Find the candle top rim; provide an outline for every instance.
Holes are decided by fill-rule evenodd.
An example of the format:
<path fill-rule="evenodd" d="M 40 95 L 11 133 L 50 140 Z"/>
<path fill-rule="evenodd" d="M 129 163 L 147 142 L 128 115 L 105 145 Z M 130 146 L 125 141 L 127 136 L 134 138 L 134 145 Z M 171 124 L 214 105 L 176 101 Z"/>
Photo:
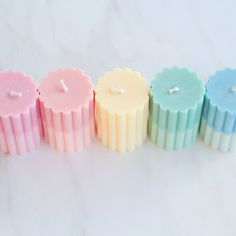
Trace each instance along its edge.
<path fill-rule="evenodd" d="M 39 100 L 43 103 L 46 108 L 50 109 L 54 112 L 62 112 L 64 113 L 76 111 L 87 105 L 92 98 L 93 100 L 93 92 L 94 88 L 90 78 L 83 70 L 70 67 L 67 68 L 59 68 L 55 70 L 48 73 L 41 81 L 39 88 Z"/>
<path fill-rule="evenodd" d="M 203 101 L 205 92 L 205 87 L 203 81 L 200 80 L 196 73 L 193 72 L 186 68 L 173 67 L 171 68 L 166 68 L 156 75 L 155 79 L 151 81 L 151 85 L 150 94 L 153 99 L 155 103 L 159 104 L 165 109 L 169 109 L 173 111 L 186 111 L 189 109 L 196 107 L 198 103 Z"/>
<path fill-rule="evenodd" d="M 1 71 L 0 74 L 0 117 L 7 117 L 11 116 L 14 117 L 19 115 L 23 113 L 27 113 L 29 111 L 30 107 L 34 107 L 38 98 L 39 94 L 38 93 L 36 84 L 31 77 L 23 72 L 11 70 L 6 71 Z"/>
<path fill-rule="evenodd" d="M 213 75 L 210 76 L 208 81 L 206 85 L 206 96 L 214 106 L 216 106 L 219 110 L 234 113 L 236 113 L 236 92 L 233 92 L 232 87 L 236 86 L 236 67 L 235 69 L 231 68 L 224 68 L 226 69 L 216 71 Z"/>
<path fill-rule="evenodd" d="M 99 105 L 111 113 L 119 113 L 121 114 L 131 112 L 136 110 L 147 102 L 149 98 L 149 85 L 145 79 L 140 73 L 129 68 L 116 68 L 112 70 L 107 72 L 103 76 L 99 78 L 95 87 L 95 98 L 96 102 L 99 102 Z"/>

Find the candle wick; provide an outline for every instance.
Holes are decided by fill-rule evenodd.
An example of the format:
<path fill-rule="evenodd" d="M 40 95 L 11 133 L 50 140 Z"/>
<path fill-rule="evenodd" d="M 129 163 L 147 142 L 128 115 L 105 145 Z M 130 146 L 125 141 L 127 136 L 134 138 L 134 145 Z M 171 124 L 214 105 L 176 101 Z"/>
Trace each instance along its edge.
<path fill-rule="evenodd" d="M 20 92 L 16 92 L 18 91 L 11 90 L 9 93 L 10 96 L 15 97 L 21 97 L 22 95 L 22 93 Z"/>
<path fill-rule="evenodd" d="M 63 91 L 66 92 L 68 91 L 68 88 L 65 83 L 64 80 L 60 80 L 60 83 Z"/>
<path fill-rule="evenodd" d="M 231 87 L 230 90 L 231 92 L 236 93 L 236 85 L 235 85 Z"/>
<path fill-rule="evenodd" d="M 112 87 L 110 88 L 111 92 L 119 94 L 124 94 L 125 92 L 125 90 L 121 88 L 116 87 Z"/>
<path fill-rule="evenodd" d="M 168 90 L 169 95 L 170 94 L 178 92 L 180 89 L 178 86 L 174 86 L 172 87 L 169 89 Z"/>

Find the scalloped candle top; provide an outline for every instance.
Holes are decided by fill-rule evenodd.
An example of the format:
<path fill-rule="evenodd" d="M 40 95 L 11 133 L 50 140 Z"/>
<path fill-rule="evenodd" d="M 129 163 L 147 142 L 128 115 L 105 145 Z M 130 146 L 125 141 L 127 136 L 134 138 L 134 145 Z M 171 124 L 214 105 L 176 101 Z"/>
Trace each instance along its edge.
<path fill-rule="evenodd" d="M 89 77 L 82 71 L 77 69 L 71 68 L 64 69 L 59 69 L 53 72 L 48 73 L 48 74 L 41 82 L 39 89 L 40 96 L 39 97 L 41 102 L 44 102 L 44 105 L 54 111 L 63 112 L 68 112 L 80 109 L 84 105 L 89 102 L 89 101 L 93 96 L 93 86 L 91 82 Z"/>
<path fill-rule="evenodd" d="M 183 110 L 188 109 L 195 106 L 199 101 L 203 100 L 205 90 L 203 82 L 199 79 L 196 74 L 184 68 L 169 68 L 171 69 L 166 69 L 162 72 L 158 74 L 155 79 L 151 83 L 151 89 L 150 93 L 153 97 L 154 101 L 158 103 L 165 108 L 175 110 Z"/>
<path fill-rule="evenodd" d="M 206 95 L 210 100 L 211 102 L 222 110 L 227 111 L 236 112 L 236 69 L 224 69 L 226 70 L 218 71 L 214 74 L 216 75 L 211 76 L 206 86 Z"/>
<path fill-rule="evenodd" d="M 95 89 L 96 97 L 96 101 L 99 102 L 101 106 L 105 108 L 111 112 L 122 112 L 126 113 L 136 109 L 141 106 L 147 101 L 148 97 L 149 87 L 145 79 L 141 75 L 141 74 L 130 69 L 115 69 L 115 70 L 105 73 L 98 81 L 97 85 Z"/>
<path fill-rule="evenodd" d="M 38 94 L 36 85 L 33 81 L 32 78 L 20 72 L 10 71 L 0 72 L 0 116 L 16 116 L 23 112 L 27 112 L 28 109 L 35 104 L 36 99 L 38 98 Z"/>

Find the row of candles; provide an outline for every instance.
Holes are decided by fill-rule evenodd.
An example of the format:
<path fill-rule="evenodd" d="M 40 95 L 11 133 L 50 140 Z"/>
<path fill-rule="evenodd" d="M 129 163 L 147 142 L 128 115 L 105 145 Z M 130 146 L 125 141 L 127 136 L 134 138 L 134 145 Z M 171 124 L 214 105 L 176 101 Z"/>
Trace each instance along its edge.
<path fill-rule="evenodd" d="M 131 151 L 142 145 L 147 136 L 159 147 L 168 150 L 178 150 L 188 147 L 195 142 L 198 132 L 206 144 L 213 148 L 223 151 L 231 151 L 236 150 L 236 70 L 230 69 L 219 71 L 212 75 L 205 86 L 195 73 L 185 68 L 174 67 L 164 70 L 156 75 L 150 86 L 141 74 L 130 69 L 116 69 L 106 73 L 99 79 L 94 89 L 90 77 L 81 70 L 73 68 L 62 68 L 47 74 L 42 80 L 38 87 L 31 77 L 21 72 L 9 71 L 0 71 L 0 152 L 12 154 L 23 154 L 39 146 L 43 137 L 51 147 L 63 152 L 71 152 L 78 151 L 89 145 L 96 134 L 103 145 L 114 151 Z"/>

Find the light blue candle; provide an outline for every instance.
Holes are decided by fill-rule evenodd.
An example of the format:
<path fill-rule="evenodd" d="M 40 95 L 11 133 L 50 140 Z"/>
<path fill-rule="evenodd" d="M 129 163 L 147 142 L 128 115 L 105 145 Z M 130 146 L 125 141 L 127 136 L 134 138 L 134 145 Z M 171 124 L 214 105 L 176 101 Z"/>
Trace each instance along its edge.
<path fill-rule="evenodd" d="M 200 132 L 201 136 L 206 144 L 210 145 L 212 148 L 221 150 L 222 151 L 231 151 L 236 150 L 236 69 L 226 69 L 221 71 L 216 72 L 215 75 L 211 76 L 206 86 L 206 92 L 203 111 Z"/>
<path fill-rule="evenodd" d="M 199 126 L 205 90 L 203 83 L 197 76 L 196 74 L 185 68 L 176 68 L 166 69 L 157 75 L 155 79 L 151 82 L 150 99 L 149 133 L 151 140 L 160 147 L 169 150 L 176 150 L 188 147 L 196 140 Z"/>

